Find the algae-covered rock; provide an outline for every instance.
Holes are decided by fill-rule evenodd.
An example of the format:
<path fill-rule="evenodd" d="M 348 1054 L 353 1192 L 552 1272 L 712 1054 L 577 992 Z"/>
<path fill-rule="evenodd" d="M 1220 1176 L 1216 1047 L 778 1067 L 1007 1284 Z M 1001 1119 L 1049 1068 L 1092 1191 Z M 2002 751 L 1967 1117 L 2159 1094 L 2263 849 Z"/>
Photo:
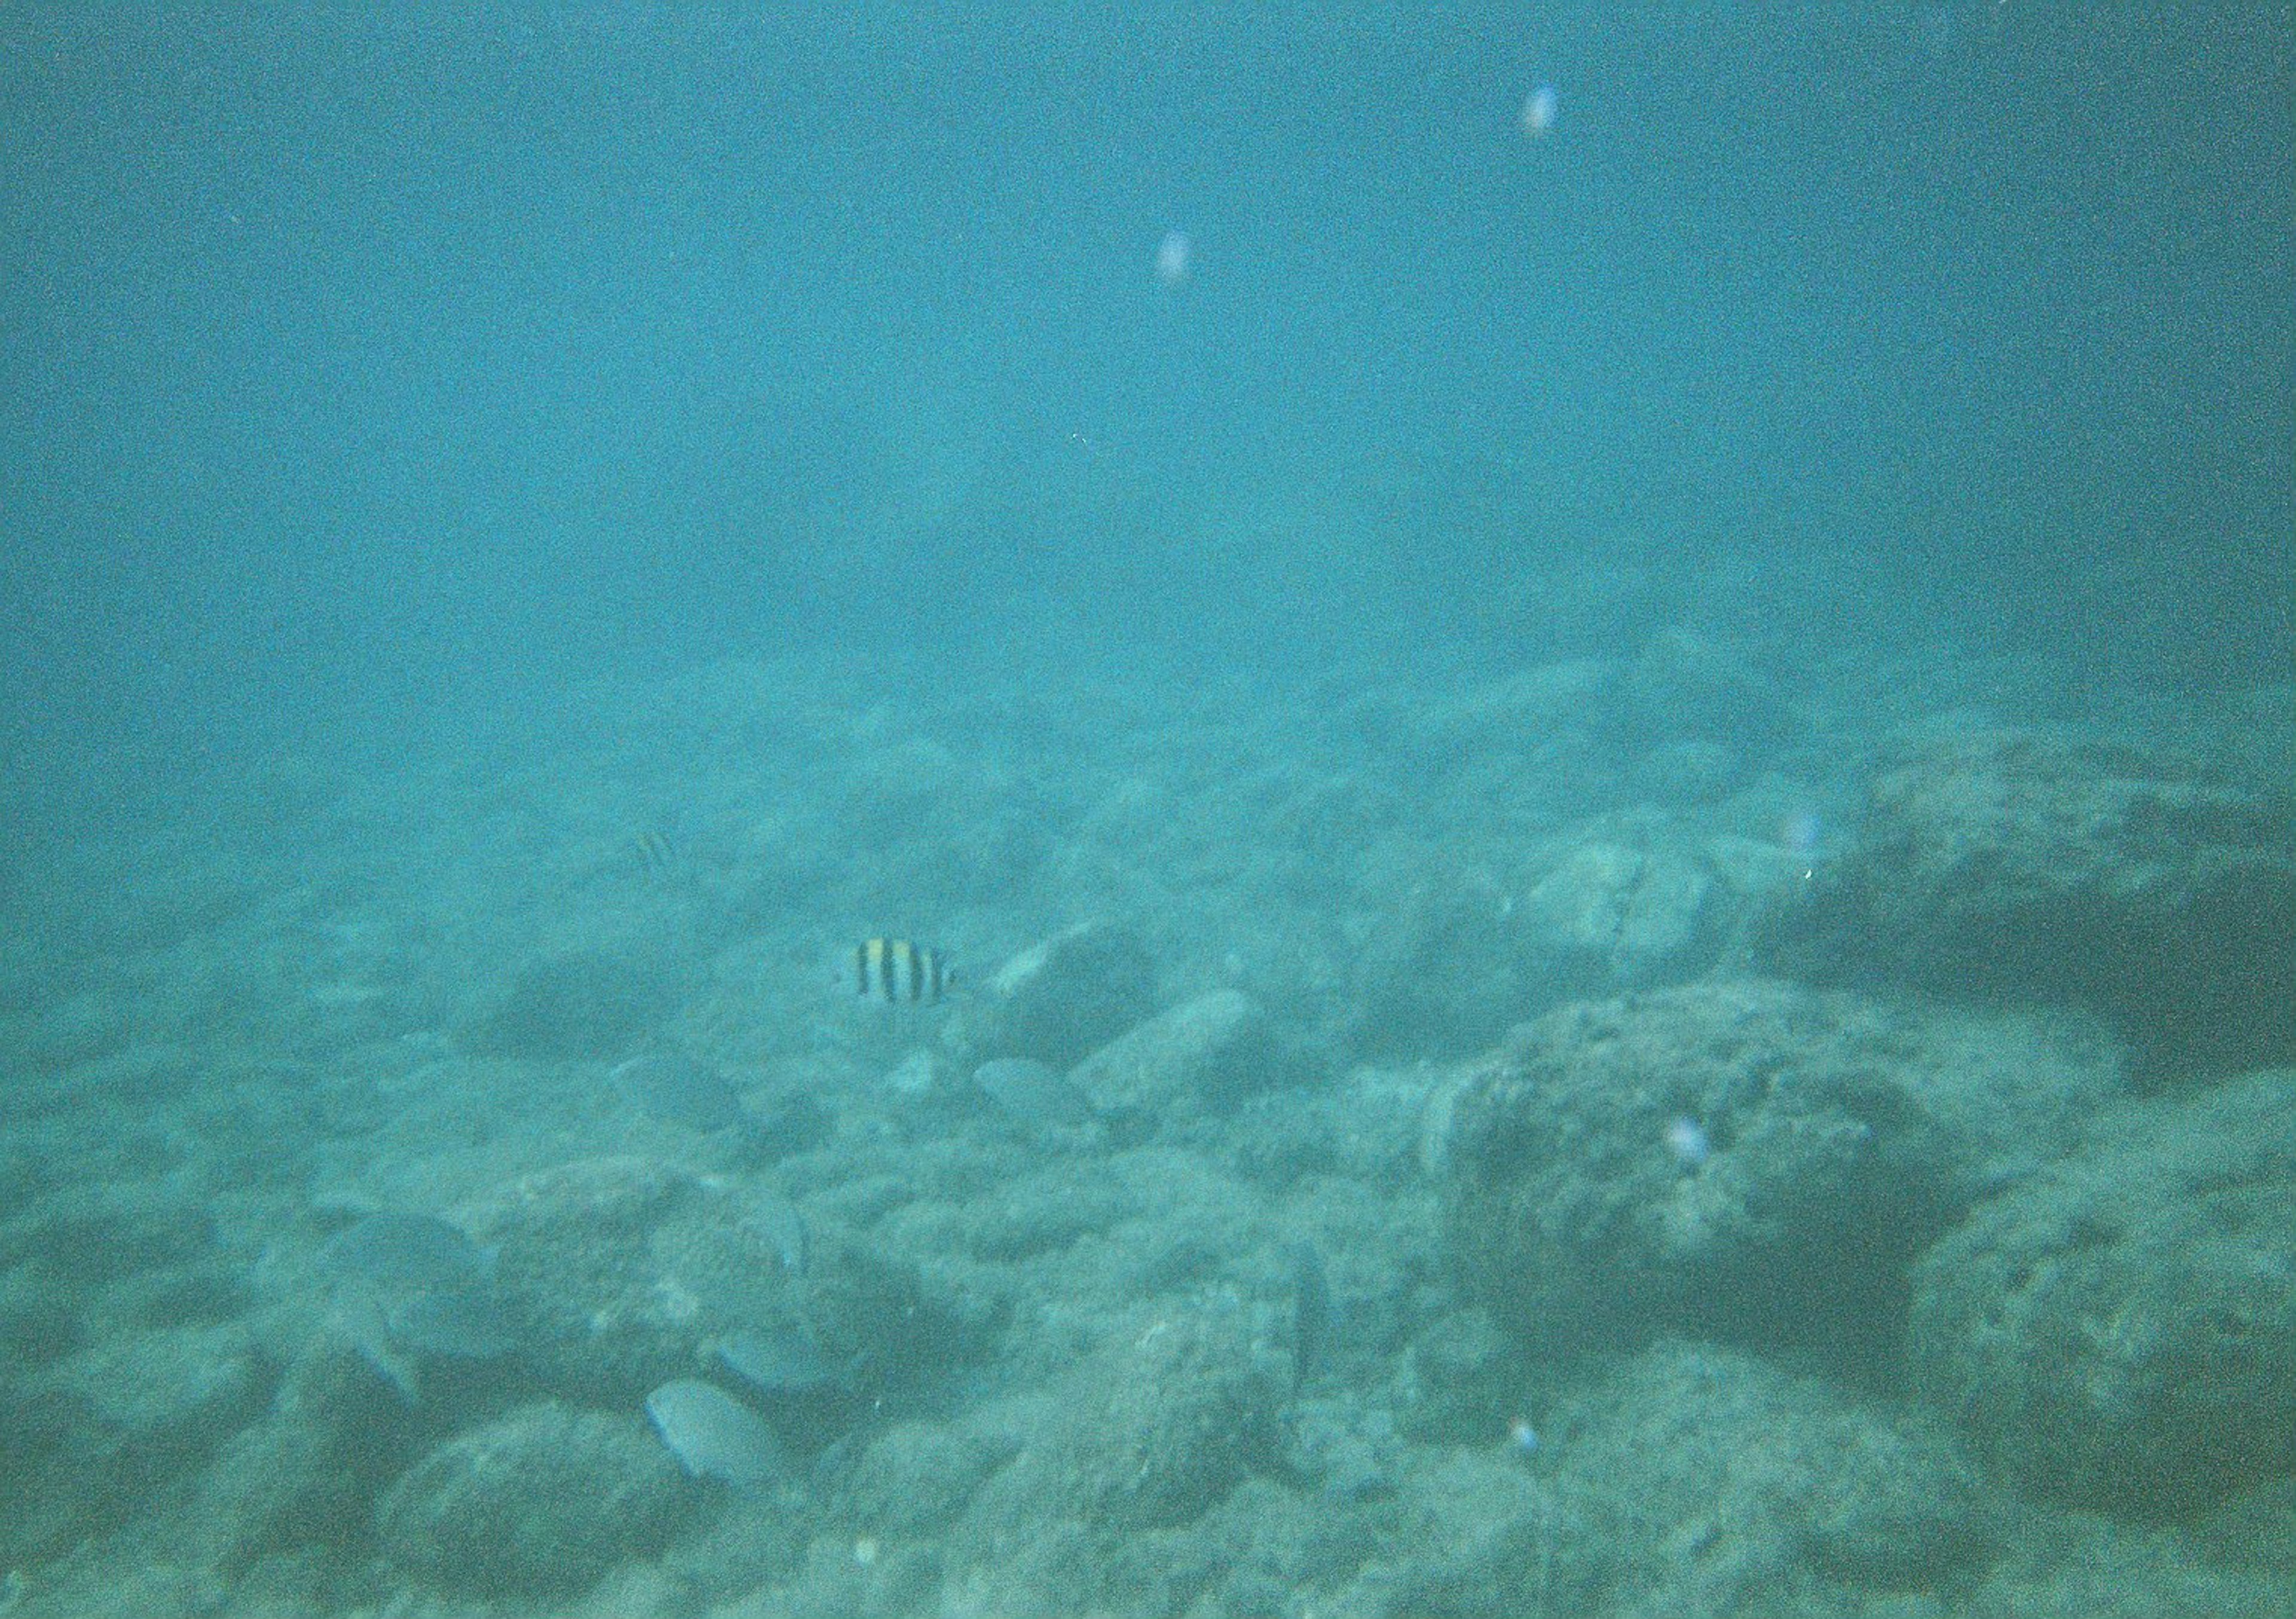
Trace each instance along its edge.
<path fill-rule="evenodd" d="M 1806 734 L 1809 724 L 1788 692 L 1751 664 L 1743 649 L 1726 645 L 1679 626 L 1650 636 L 1627 667 L 1620 693 L 1596 719 L 1617 735 L 1657 746 L 1688 741 L 1721 745 L 1759 756 L 1773 752 Z"/>
<path fill-rule="evenodd" d="M 2073 1141 L 2083 1116 L 2118 1080 L 2108 1052 L 2075 1026 L 1882 1004 L 1773 982 L 1716 983 L 1562 1009 L 1526 1027 L 1491 1056 L 1462 1070 L 1430 1103 L 1426 1158 L 1441 1188 L 1449 1251 L 1475 1298 L 1539 1354 L 1633 1346 L 1665 1331 L 1688 1331 L 1763 1345 L 1816 1345 L 1847 1357 L 1885 1354 L 1899 1325 L 1907 1263 L 1963 1207 Z"/>
<path fill-rule="evenodd" d="M 1211 1506 L 1268 1454 L 1279 1385 L 1271 1367 L 1255 1351 L 1242 1312 L 1210 1305 L 1177 1310 L 1151 1321 L 1140 1332 L 1095 1360 L 1073 1391 L 1075 1399 L 1051 1449 L 1062 1462 L 1066 1501 L 1089 1521 L 1118 1527 L 1145 1527 L 1179 1523 Z"/>
<path fill-rule="evenodd" d="M 1798 1613 L 1866 1613 L 1903 1593 L 1949 1590 L 1982 1575 L 1997 1547 L 1997 1529 L 1975 1474 L 1949 1433 L 1919 1417 L 1869 1409 L 1816 1380 L 1792 1377 L 1747 1355 L 1674 1342 L 1651 1347 L 1564 1395 L 1540 1402 L 1538 1447 L 1492 1443 L 1417 1449 L 1358 1536 L 1363 1570 L 1317 1610 L 1378 1619 L 1467 1614 L 1641 1615 L 1767 1613 L 1788 1591 Z"/>
<path fill-rule="evenodd" d="M 875 1436 L 856 1460 L 842 1491 L 844 1516 L 877 1536 L 906 1538 L 939 1532 L 955 1519 L 979 1485 L 1012 1454 L 1018 1442 L 974 1427 L 905 1421 Z"/>
<path fill-rule="evenodd" d="M 1431 1320 L 1414 1336 L 1404 1354 L 1399 1382 L 1408 1397 L 1401 1414 L 1409 1436 L 1423 1443 L 1488 1446 L 1507 1432 L 1511 1423 L 1524 1417 L 1524 1391 L 1532 1385 L 1520 1338 L 1502 1329 L 1485 1309 L 1472 1307 L 1451 1311 Z"/>
<path fill-rule="evenodd" d="M 1715 966 L 1752 906 L 1744 861 L 1720 859 L 1721 846 L 1656 816 L 1605 816 L 1470 861 L 1443 854 L 1429 861 L 1357 956 L 1349 1036 L 1358 1050 L 1377 1059 L 1456 1059 L 1488 1046 L 1516 1023 L 1571 1000 L 1683 982 Z"/>
<path fill-rule="evenodd" d="M 1976 990 L 2086 1003 L 2109 1018 L 2165 1078 L 2287 1060 L 2296 1048 L 2296 810 L 2163 756 L 2033 732 L 1997 729 L 1950 739 L 1884 773 L 1873 784 L 1857 839 L 1834 860 L 1818 864 L 1804 893 L 1766 921 L 1760 946 L 1767 961 L 1804 979 L 1887 978 L 1963 994 Z"/>
<path fill-rule="evenodd" d="M 1638 987 L 1710 962 L 1720 942 L 1722 907 L 1714 904 L 1718 874 L 1697 852 L 1665 839 L 1592 838 L 1561 855 L 1529 887 L 1523 901 L 1537 944 L 1552 960 L 1556 979 L 1599 990 Z"/>
<path fill-rule="evenodd" d="M 1366 1524 L 1353 1544 L 1370 1558 L 1360 1574 L 1317 1609 L 1358 1619 L 1413 1619 L 1424 1615 L 1584 1615 L 1606 1611 L 1598 1603 L 1615 1580 L 1621 1552 L 1552 1481 L 1500 1451 L 1437 1450 L 1403 1477 L 1393 1501 L 1382 1503 L 1376 1525 Z"/>
<path fill-rule="evenodd" d="M 1564 1497 L 1601 1526 L 1622 1584 L 1636 1588 L 1646 1612 L 1736 1611 L 1736 1601 L 1791 1584 L 1912 1590 L 1937 1590 L 1982 1569 L 1997 1535 L 1976 1473 L 1948 1430 L 1920 1417 L 1864 1407 L 1817 1381 L 1796 1378 L 1748 1357 L 1697 1345 L 1657 1345 L 1576 1394 L 1552 1416 L 1558 1432 L 1554 1479 Z"/>
<path fill-rule="evenodd" d="M 1348 1044 L 1369 1059 L 1390 1063 L 1462 1058 L 1498 1040 L 1509 1026 L 1570 993 L 1555 987 L 1554 961 L 1521 916 L 1518 885 L 1497 873 L 1435 854 L 1408 871 L 1410 879 L 1382 910 L 1381 924 L 1352 955 L 1346 1016 Z"/>
<path fill-rule="evenodd" d="M 775 1390 L 798 1396 L 773 1414 L 793 1420 L 792 1442 L 825 1441 L 890 1383 L 928 1382 L 980 1350 L 994 1322 L 967 1299 L 928 1284 L 919 1268 L 846 1232 L 816 1231 L 790 1200 L 739 1177 L 701 1176 L 644 1158 L 619 1156 L 566 1163 L 521 1177 L 458 1212 L 475 1238 L 498 1251 L 496 1279 L 532 1329 L 520 1361 L 549 1387 L 601 1406 L 635 1408 L 652 1389 L 726 1363 L 726 1351 L 737 1344 L 808 1345 L 831 1373 L 832 1387 L 819 1391 Z"/>
<path fill-rule="evenodd" d="M 981 1493 L 958 1532 L 970 1545 L 993 1543 L 1049 1522 L 1074 1518 L 1095 1534 L 1165 1527 L 1187 1522 L 1213 1507 L 1250 1471 L 1273 1457 L 1275 1411 L 1283 1386 L 1268 1359 L 1255 1350 L 1244 1312 L 1214 1304 L 1181 1305 L 1153 1317 L 1073 1371 L 1060 1392 L 1055 1417 Z"/>
<path fill-rule="evenodd" d="M 236 1430 L 257 1415 L 271 1394 L 273 1374 L 244 1326 L 235 1324 L 127 1332 L 93 1337 L 74 1353 L 29 1372 L 0 1354 L 0 1556 L 17 1562 L 43 1558 L 155 1515 L 155 1506 L 195 1487 Z"/>
<path fill-rule="evenodd" d="M 1914 1376 L 1928 1398 L 1960 1420 L 1980 1452 L 2031 1491 L 2082 1506 L 2152 1517 L 2183 1515 L 2296 1469 L 2296 1072 L 2277 1072 L 2239 1080 L 2202 1095 L 2131 1105 L 2097 1142 L 1984 1206 L 1936 1246 L 1917 1268 L 1909 1343 Z"/>
<path fill-rule="evenodd" d="M 52 1280 L 82 1289 L 152 1271 L 196 1263 L 217 1251 L 213 1210 L 206 1201 L 180 1187 L 146 1181 L 70 1181 L 32 1200 L 24 1212 L 0 1224 L 0 1264 L 31 1259 Z"/>
<path fill-rule="evenodd" d="M 640 1157 L 614 1157 L 568 1163 L 521 1178 L 466 1212 L 474 1235 L 498 1251 L 496 1279 L 537 1328 L 529 1357 L 546 1382 L 604 1404 L 634 1403 L 648 1390 L 703 1365 L 713 1343 L 741 1330 L 760 1330 L 790 1320 L 798 1308 L 786 1237 L 764 1219 L 736 1181 L 701 1177 Z"/>
<path fill-rule="evenodd" d="M 271 1377 L 245 1328 L 234 1325 L 172 1329 L 104 1339 L 62 1363 L 40 1380 L 51 1391 L 78 1404 L 89 1419 L 76 1465 L 101 1468 L 115 1489 L 138 1494 L 195 1467 L 254 1415 L 270 1392 Z"/>
<path fill-rule="evenodd" d="M 499 1599 L 546 1599 L 580 1591 L 622 1560 L 661 1550 L 691 1508 L 690 1488 L 668 1454 L 635 1417 L 584 1411 L 551 1401 L 519 1408 L 494 1422 L 438 1446 L 401 1476 L 378 1505 L 377 1537 L 389 1558 L 427 1582 L 454 1593 Z"/>

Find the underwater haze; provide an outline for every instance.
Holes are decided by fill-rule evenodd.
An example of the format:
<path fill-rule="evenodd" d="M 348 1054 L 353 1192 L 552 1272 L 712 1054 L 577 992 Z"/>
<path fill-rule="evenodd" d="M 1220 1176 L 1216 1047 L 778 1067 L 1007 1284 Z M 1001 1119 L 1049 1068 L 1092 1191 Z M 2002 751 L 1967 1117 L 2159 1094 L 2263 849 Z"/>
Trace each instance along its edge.
<path fill-rule="evenodd" d="M 2296 1595 L 2296 15 L 2287 4 L 160 4 L 0 0 L 0 1614 L 976 1615 L 2269 1615 Z"/>
<path fill-rule="evenodd" d="M 2124 10 L 1948 3 L 1846 8 L 1383 7 L 916 8 L 83 6 L 18 3 L 0 15 L 5 151 L 7 681 L 15 729 L 41 744 L 119 730 L 215 746 L 281 724 L 394 726 L 406 711 L 546 691 L 586 676 L 799 648 L 868 646 L 922 664 L 1249 658 L 1288 674 L 1371 655 L 1410 665 L 1603 641 L 1554 575 L 1609 563 L 1679 580 L 1759 572 L 1732 609 L 1801 621 L 1851 572 L 1869 616 L 2064 659 L 2069 681 L 2215 683 L 2280 672 L 2290 573 L 2289 19 L 2275 5 Z M 1522 115 L 1542 85 L 1556 110 L 1542 135 Z M 1158 274 L 1167 234 L 1186 242 L 1181 274 Z"/>

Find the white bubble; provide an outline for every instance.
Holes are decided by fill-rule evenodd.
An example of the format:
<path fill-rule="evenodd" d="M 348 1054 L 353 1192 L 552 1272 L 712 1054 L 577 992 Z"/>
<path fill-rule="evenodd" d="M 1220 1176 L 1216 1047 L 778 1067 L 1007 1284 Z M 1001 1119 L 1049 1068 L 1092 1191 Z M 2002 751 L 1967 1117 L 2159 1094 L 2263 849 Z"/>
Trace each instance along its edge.
<path fill-rule="evenodd" d="M 1526 98 L 1521 116 L 1521 125 L 1527 134 L 1535 138 L 1545 136 L 1554 127 L 1559 109 L 1559 94 L 1554 85 L 1542 83 L 1534 88 Z"/>
<path fill-rule="evenodd" d="M 1796 808 L 1782 817 L 1778 829 L 1778 839 L 1783 848 L 1789 853 L 1805 859 L 1816 857 L 1824 840 L 1824 823 L 1817 812 L 1808 808 Z"/>
<path fill-rule="evenodd" d="M 1160 282 L 1168 286 L 1178 285 L 1188 274 L 1193 249 L 1192 240 L 1185 232 L 1175 230 L 1167 233 L 1160 242 L 1155 258 L 1156 274 Z"/>

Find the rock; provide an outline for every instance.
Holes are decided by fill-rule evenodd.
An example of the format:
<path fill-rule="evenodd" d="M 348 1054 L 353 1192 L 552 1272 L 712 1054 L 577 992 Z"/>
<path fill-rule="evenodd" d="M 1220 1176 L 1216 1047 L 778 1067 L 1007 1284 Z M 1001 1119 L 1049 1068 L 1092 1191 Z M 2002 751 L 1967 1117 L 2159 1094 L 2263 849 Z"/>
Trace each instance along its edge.
<path fill-rule="evenodd" d="M 1393 1413 L 1349 1399 L 1308 1399 L 1292 1402 L 1282 1430 L 1282 1460 L 1286 1472 L 1326 1501 L 1343 1502 L 1377 1500 L 1394 1494 L 1402 1450 Z"/>
<path fill-rule="evenodd" d="M 2232 1567 L 2249 1567 L 2278 1582 L 2282 1590 L 2296 1590 L 2296 1476 L 2285 1476 L 2232 1496 L 2191 1525 L 2195 1544 L 2210 1558 Z"/>
<path fill-rule="evenodd" d="M 2283 1619 L 2289 1610 L 2287 1580 L 2267 1570 L 2240 1566 L 2241 1559 L 2218 1560 L 2185 1534 L 2131 1532 L 2128 1524 L 2071 1513 L 2028 1519 L 2046 1525 L 2039 1533 L 2016 1535 L 1985 1577 L 1954 1590 L 1950 1607 L 1930 1612 L 2026 1616 L 2078 1615 L 2082 1619 L 2228 1619 L 2232 1616 Z M 1881 1610 L 1895 1616 L 1905 1610 L 1892 1607 Z"/>
<path fill-rule="evenodd" d="M 706 1361 L 709 1344 L 742 1330 L 756 1330 L 792 1318 L 800 1307 L 781 1231 L 746 1203 L 737 1182 L 695 1176 L 644 1158 L 617 1157 L 574 1162 L 526 1175 L 466 1213 L 470 1230 L 482 1243 L 497 1249 L 496 1285 L 535 1326 L 529 1359 L 545 1382 L 606 1406 L 635 1407 L 649 1389 L 691 1373 Z"/>
<path fill-rule="evenodd" d="M 1874 781 L 1858 838 L 1834 861 L 1819 863 L 1804 895 L 1765 919 L 1756 946 L 1763 959 L 1794 976 L 1823 982 L 1883 978 L 1964 995 L 1974 992 L 2086 1003 L 2109 1018 L 2159 1075 L 2234 1071 L 2296 1057 L 2296 817 L 2290 808 L 2162 757 L 2029 732 L 1994 730 L 1961 736 L 1931 748 Z"/>
<path fill-rule="evenodd" d="M 506 1601 L 550 1599 L 580 1592 L 624 1559 L 659 1553 L 691 1510 L 693 1499 L 676 1464 L 635 1416 L 602 1414 L 549 1402 L 525 1406 L 435 1448 L 398 1479 L 377 1507 L 376 1525 L 380 1546 L 392 1561 L 435 1587 L 455 1594 Z"/>
<path fill-rule="evenodd" d="M 36 1262 L 0 1269 L 0 1369 L 37 1368 L 60 1359 L 79 1347 L 91 1333 L 82 1294 L 58 1286 L 54 1278 Z"/>
<path fill-rule="evenodd" d="M 1238 990 L 1208 992 L 1140 1025 L 1097 1050 L 1073 1069 L 1070 1078 L 1097 1112 L 1115 1124 L 1142 1130 L 1208 1111 L 1225 1111 L 1250 1092 L 1269 1087 L 1287 1077 L 1288 1065 L 1266 1017 L 1255 1000 Z"/>
<path fill-rule="evenodd" d="M 1949 1433 L 1918 1415 L 1894 1414 L 1857 1405 L 1820 1382 L 1790 1376 L 1751 1358 L 1706 1346 L 1673 1343 L 1654 1346 L 1570 1399 L 1551 1420 L 1569 1439 L 1556 1448 L 1555 1482 L 1562 1496 L 1595 1522 L 1616 1561 L 1611 1612 L 1740 1612 L 1748 1598 L 1812 1586 L 1932 1590 L 1981 1571 L 1997 1537 L 1977 1475 Z M 1846 1611 L 1842 1604 L 1812 1601 L 1814 1611 Z"/>
<path fill-rule="evenodd" d="M 1959 1420 L 1980 1452 L 2033 1492 L 2081 1506 L 2151 1518 L 2183 1516 L 2296 1468 L 2296 1071 L 2252 1075 L 2203 1094 L 2130 1105 L 2095 1143 L 1983 1206 L 1923 1258 L 1915 1273 L 1909 1346 L 1914 1378 L 1928 1399 Z"/>
<path fill-rule="evenodd" d="M 1210 1304 L 1182 1306 L 1153 1318 L 1092 1358 L 1068 1378 L 1047 1427 L 981 1491 L 955 1533 L 961 1543 L 985 1549 L 1022 1535 L 1034 1539 L 1047 1523 L 1071 1518 L 1094 1536 L 1118 1536 L 1186 1523 L 1212 1508 L 1253 1468 L 1273 1457 L 1275 1409 L 1281 1396 L 1281 1379 L 1253 1347 L 1244 1312 Z"/>
<path fill-rule="evenodd" d="M 30 1561 L 98 1538 L 121 1525 L 165 1517 L 157 1504 L 178 1500 L 243 1425 L 255 1419 L 270 1395 L 274 1376 L 243 1324 L 93 1334 L 82 1348 L 20 1378 L 0 1365 L 0 1558 Z"/>
<path fill-rule="evenodd" d="M 117 1488 L 138 1495 L 197 1466 L 254 1415 L 268 1394 L 270 1377 L 243 1325 L 234 1325 L 170 1329 L 102 1340 L 53 1370 L 44 1381 L 83 1407 L 92 1423 L 77 1463 L 101 1468 Z"/>
<path fill-rule="evenodd" d="M 1744 763 L 1734 750 L 1711 741 L 1683 740 L 1659 747 L 1637 760 L 1628 773 L 1628 787 L 1638 800 L 1672 805 L 1718 801 L 1743 784 L 1747 773 Z"/>
<path fill-rule="evenodd" d="M 1366 945 L 1357 964 L 1350 1041 L 1374 1059 L 1456 1059 L 1492 1044 L 1512 1026 L 1571 1000 L 1684 981 L 1713 967 L 1752 907 L 1741 863 L 1725 867 L 1706 845 L 1655 818 L 1603 817 L 1508 852 L 1496 866 L 1437 862 Z"/>
<path fill-rule="evenodd" d="M 2054 1024 L 1900 1007 L 1759 981 L 1711 984 L 1560 1009 L 1458 1074 L 1430 1100 L 1424 1162 L 1439 1180 L 1449 1250 L 1472 1294 L 1535 1354 L 1629 1348 L 1671 1330 L 1772 1347 L 1800 1345 L 1853 1358 L 1887 1356 L 1901 1325 L 1907 1267 L 1919 1248 L 1977 1199 L 2075 1140 L 2079 1122 L 2119 1077 L 2101 1043 Z"/>
<path fill-rule="evenodd" d="M 193 1517 L 206 1562 L 234 1572 L 262 1558 L 340 1545 L 345 1523 L 363 1517 L 406 1452 L 407 1408 L 348 1345 L 324 1337 L 305 1348 L 287 1369 L 266 1412 L 231 1437 L 200 1478 Z"/>
<path fill-rule="evenodd" d="M 672 1011 L 676 1000 L 671 975 L 660 967 L 595 952 L 578 952 L 542 957 L 525 965 L 507 985 L 459 1027 L 458 1043 L 472 1054 L 533 1061 L 617 1059 L 630 1054 Z"/>
<path fill-rule="evenodd" d="M 29 1258 L 55 1280 L 83 1288 L 154 1270 L 194 1263 L 217 1252 L 213 1212 L 190 1192 L 153 1182 L 96 1182 L 65 1183 L 33 1201 L 27 1212 L 0 1225 L 0 1264 Z"/>
<path fill-rule="evenodd" d="M 1808 724 L 1784 691 L 1734 652 L 1683 628 L 1652 635 L 1626 670 L 1620 700 L 1603 717 L 1623 736 L 1657 748 L 1685 742 L 1707 743 L 1759 756 L 1775 751 L 1805 733 Z"/>
<path fill-rule="evenodd" d="M 959 1298 L 928 1289 L 916 1265 L 884 1256 L 873 1245 L 815 1226 L 786 1199 L 737 1177 L 699 1176 L 638 1157 L 618 1157 L 573 1162 L 528 1175 L 456 1214 L 479 1241 L 499 1249 L 496 1280 L 531 1329 L 520 1361 L 553 1389 L 603 1407 L 635 1410 L 651 1390 L 716 1365 L 729 1341 L 808 1337 L 838 1375 L 838 1397 L 821 1401 L 787 1436 L 795 1444 L 822 1443 L 890 1381 L 933 1379 L 981 1348 L 995 1325 Z"/>
<path fill-rule="evenodd" d="M 1150 1014 L 1155 1002 L 1154 969 L 1144 947 L 1129 930 L 1111 923 L 1095 922 L 1079 925 L 1030 948 L 1005 963 L 971 1002 L 957 1009 L 945 1031 L 947 1043 L 964 1060 L 964 1069 L 995 1058 L 1029 1058 L 1065 1070 L 1100 1045 Z"/>
<path fill-rule="evenodd" d="M 1401 1413 L 1408 1436 L 1422 1443 L 1485 1447 L 1506 1433 L 1512 1422 L 1524 1418 L 1524 1390 L 1535 1385 L 1518 1338 L 1502 1330 L 1487 1310 L 1470 1308 L 1450 1311 L 1434 1319 L 1415 1333 L 1406 1352 L 1398 1382 L 1407 1396 Z"/>
<path fill-rule="evenodd" d="M 1599 1599 L 1616 1577 L 1621 1554 L 1554 1484 L 1502 1454 L 1482 1450 L 1439 1450 L 1402 1478 L 1394 1500 L 1380 1502 L 1380 1517 L 1394 1526 L 1385 1533 L 1365 1533 L 1358 1543 L 1375 1557 L 1363 1574 L 1317 1611 L 1374 1619 L 1411 1619 L 1428 1615 L 1584 1615 L 1614 1612 Z"/>
<path fill-rule="evenodd" d="M 1713 961 L 1722 939 L 1714 904 L 1715 874 L 1704 860 L 1663 841 L 1647 840 L 1645 846 L 1606 839 L 1584 843 L 1571 850 L 1536 880 L 1524 896 L 1527 923 L 1555 979 L 1590 993 L 1643 986 L 1685 974 Z"/>
<path fill-rule="evenodd" d="M 1352 961 L 1345 1032 L 1348 1045 L 1366 1059 L 1392 1064 L 1430 1059 L 1454 1060 L 1489 1046 L 1514 1024 L 1568 996 L 1553 985 L 1550 958 L 1525 928 L 1518 887 L 1478 866 L 1455 869 L 1449 861 L 1431 857 L 1417 880 L 1398 895 Z"/>
<path fill-rule="evenodd" d="M 877 1536 L 906 1539 L 940 1533 L 960 1515 L 974 1491 L 1017 1448 L 1013 1442 L 991 1433 L 939 1424 L 898 1423 L 874 1437 L 857 1460 L 843 1486 L 843 1517 Z"/>

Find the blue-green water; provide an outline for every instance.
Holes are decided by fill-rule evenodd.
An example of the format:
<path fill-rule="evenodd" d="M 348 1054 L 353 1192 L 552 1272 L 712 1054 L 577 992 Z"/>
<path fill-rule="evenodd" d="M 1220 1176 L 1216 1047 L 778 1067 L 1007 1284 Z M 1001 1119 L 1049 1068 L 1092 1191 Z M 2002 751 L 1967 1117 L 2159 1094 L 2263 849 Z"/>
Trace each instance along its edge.
<path fill-rule="evenodd" d="M 2296 1593 L 2296 1140 L 2286 1133 L 2296 970 L 2296 353 L 2287 6 L 1428 7 L 190 6 L 0 4 L 0 1612 L 994 1614 L 2284 1613 Z M 649 1424 L 648 1394 L 695 1378 L 743 1399 L 788 1454 Z M 914 939 L 955 969 L 937 1002 L 855 1005 L 851 951 Z M 366 1263 L 373 1231 L 426 1233 L 452 1271 Z"/>

